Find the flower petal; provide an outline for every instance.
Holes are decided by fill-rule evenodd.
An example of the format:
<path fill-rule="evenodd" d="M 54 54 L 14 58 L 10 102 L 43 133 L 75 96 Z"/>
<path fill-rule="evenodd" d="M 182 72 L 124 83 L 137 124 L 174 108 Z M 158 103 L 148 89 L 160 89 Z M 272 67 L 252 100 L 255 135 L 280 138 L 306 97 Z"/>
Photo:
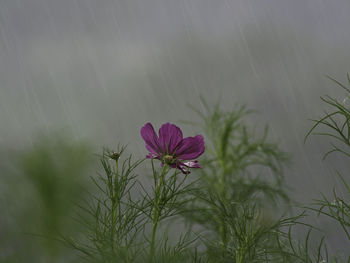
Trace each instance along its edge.
<path fill-rule="evenodd" d="M 187 175 L 190 174 L 190 171 L 186 165 L 183 165 L 185 164 L 181 162 L 177 162 L 176 167 L 177 169 L 181 170 L 182 173 Z"/>
<path fill-rule="evenodd" d="M 193 161 L 185 162 L 183 164 L 188 167 L 191 168 L 202 168 L 202 167 L 198 162 L 197 160 Z"/>
<path fill-rule="evenodd" d="M 190 171 L 187 166 L 183 163 L 178 161 L 178 162 L 170 164 L 167 165 L 172 168 L 182 170 L 180 171 L 184 174 L 189 174 L 190 172 Z M 164 163 L 162 161 L 161 166 L 164 167 Z"/>
<path fill-rule="evenodd" d="M 205 148 L 204 144 L 204 140 L 202 135 L 196 135 L 198 136 L 184 138 L 180 143 L 178 148 L 176 151 L 175 155 L 178 159 L 183 160 L 190 160 L 194 159 L 198 157 L 203 153 Z"/>
<path fill-rule="evenodd" d="M 146 123 L 141 129 L 140 134 L 141 132 L 141 136 L 144 140 L 146 144 L 146 148 L 151 152 L 149 153 L 157 154 L 157 155 L 161 154 L 161 150 L 159 144 L 159 140 L 157 135 L 155 132 L 153 127 L 151 123 Z"/>
<path fill-rule="evenodd" d="M 149 159 L 159 159 L 160 160 L 161 159 L 159 155 L 158 154 L 150 153 L 146 155 L 146 158 Z"/>
<path fill-rule="evenodd" d="M 181 129 L 175 125 L 168 123 L 164 123 L 159 130 L 159 140 L 160 146 L 163 152 L 164 153 L 169 154 L 173 154 L 176 148 L 183 138 L 183 135 Z"/>

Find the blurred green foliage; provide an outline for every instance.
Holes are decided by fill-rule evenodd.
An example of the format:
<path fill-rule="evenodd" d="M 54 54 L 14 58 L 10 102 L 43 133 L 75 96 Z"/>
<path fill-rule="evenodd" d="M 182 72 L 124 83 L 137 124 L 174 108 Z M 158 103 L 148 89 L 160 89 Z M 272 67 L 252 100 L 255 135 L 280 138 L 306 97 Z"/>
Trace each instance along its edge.
<path fill-rule="evenodd" d="M 2 179 L 7 183 L 1 197 L 8 201 L 5 205 L 11 208 L 7 215 L 7 223 L 1 227 L 7 228 L 7 232 L 16 237 L 9 240 L 2 240 L 2 250 L 6 252 L 0 256 L 2 262 L 67 262 L 67 252 L 58 240 L 60 235 L 67 233 L 71 235 L 78 235 L 79 225 L 73 220 L 76 204 L 80 203 L 86 194 L 88 179 L 88 172 L 94 162 L 90 147 L 84 142 L 74 141 L 67 136 L 58 133 L 48 136 L 40 136 L 34 143 L 32 147 L 13 154 L 10 162 L 15 169 L 9 170 Z"/>

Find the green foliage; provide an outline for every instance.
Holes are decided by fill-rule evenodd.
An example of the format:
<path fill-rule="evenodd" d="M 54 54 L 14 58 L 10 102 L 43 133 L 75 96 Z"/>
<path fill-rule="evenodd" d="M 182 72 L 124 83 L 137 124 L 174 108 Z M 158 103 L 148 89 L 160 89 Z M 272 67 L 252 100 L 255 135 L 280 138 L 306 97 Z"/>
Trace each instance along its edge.
<path fill-rule="evenodd" d="M 119 262 L 135 262 L 138 253 L 137 249 L 142 245 L 139 240 L 142 228 L 144 224 L 144 219 L 138 209 L 130 204 L 131 200 L 131 189 L 136 185 L 134 170 L 142 161 L 133 162 L 130 155 L 120 163 L 120 157 L 126 148 L 118 148 L 118 155 L 105 149 L 100 159 L 103 173 L 99 173 L 97 178 L 91 178 L 99 190 L 99 195 L 91 194 L 90 200 L 86 200 L 85 205 L 80 206 L 81 210 L 78 220 L 84 227 L 81 240 L 75 240 L 71 238 L 65 238 L 66 243 L 81 252 L 86 260 L 90 262 L 114 262 L 117 257 Z M 111 166 L 111 162 L 115 162 L 115 166 Z"/>
<path fill-rule="evenodd" d="M 186 209 L 190 213 L 184 213 L 186 219 L 196 225 L 201 225 L 205 231 L 206 244 L 210 247 L 210 259 L 212 263 L 220 257 L 221 262 L 265 262 L 268 252 L 274 250 L 277 244 L 271 237 L 283 224 L 279 226 L 280 221 L 276 218 L 276 212 L 272 207 L 282 201 L 288 201 L 288 196 L 283 185 L 283 168 L 288 160 L 288 155 L 281 151 L 277 145 L 268 141 L 268 129 L 266 128 L 261 136 L 255 136 L 244 122 L 244 117 L 253 112 L 242 106 L 230 112 L 225 112 L 220 109 L 218 104 L 211 108 L 203 99 L 202 101 L 207 112 L 203 113 L 195 109 L 204 123 L 201 127 L 205 132 L 207 136 L 206 156 L 202 162 L 204 168 L 198 172 L 198 183 L 195 191 L 191 192 L 194 199 Z"/>
<path fill-rule="evenodd" d="M 82 202 L 82 175 L 90 160 L 84 145 L 70 143 L 65 139 L 43 140 L 30 151 L 21 156 L 20 166 L 22 177 L 35 195 L 34 206 L 28 206 L 30 224 L 25 225 L 28 230 L 34 231 L 46 239 L 41 244 L 42 255 L 34 257 L 34 261 L 69 262 L 59 246 L 57 239 L 78 252 L 83 262 L 111 263 L 118 262 L 133 263 L 150 262 L 187 262 L 210 263 L 214 262 L 255 263 L 293 263 L 350 262 L 350 255 L 335 255 L 327 250 L 327 236 L 320 237 L 320 231 L 304 222 L 308 212 L 316 212 L 316 216 L 325 216 L 335 221 L 343 230 L 350 243 L 350 186 L 345 178 L 338 172 L 339 177 L 346 190 L 345 196 L 334 189 L 332 201 L 324 195 L 298 214 L 290 215 L 292 209 L 282 173 L 288 164 L 289 156 L 270 140 L 267 127 L 259 135 L 246 123 L 246 117 L 253 112 L 242 106 L 228 112 L 221 110 L 218 103 L 212 108 L 202 99 L 205 112 L 192 109 L 200 116 L 202 123 L 198 125 L 206 134 L 206 151 L 201 161 L 203 168 L 194 170 L 189 177 L 166 165 L 160 166 L 158 160 L 150 160 L 152 181 L 149 186 L 139 181 L 139 172 L 143 176 L 149 173 L 143 165 L 144 160 L 134 160 L 132 156 L 125 153 L 125 147 L 119 147 L 115 152 L 105 149 L 100 157 L 100 172 L 92 179 L 96 190 L 88 190 L 88 196 Z M 350 157 L 350 107 L 329 96 L 321 98 L 332 109 L 318 120 L 313 120 L 314 124 L 304 139 L 312 134 L 327 136 L 335 140 L 330 151 L 323 158 L 336 151 Z M 297 239 L 296 230 L 306 233 L 304 237 Z M 333 79 L 346 91 L 349 97 L 350 89 Z M 8 257 L 6 262 L 20 262 Z M 176 231 L 176 237 L 171 236 L 171 231 Z M 72 217 L 74 209 L 76 213 L 73 222 Z M 27 249 L 27 255 L 35 255 Z M 79 262 L 75 257 L 72 262 Z M 18 225 L 24 221 L 17 220 Z"/>
<path fill-rule="evenodd" d="M 87 186 L 87 181 L 83 176 L 91 165 L 93 159 L 89 152 L 89 148 L 86 143 L 74 141 L 63 135 L 54 134 L 49 136 L 41 136 L 31 147 L 13 155 L 10 161 L 16 169 L 8 170 L 6 191 L 1 194 L 7 196 L 7 205 L 12 208 L 7 216 L 12 219 L 3 226 L 15 240 L 2 235 L 0 239 L 6 238 L 6 247 L 0 249 L 9 252 L 0 255 L 7 255 L 3 258 L 0 256 L 1 262 L 59 262 L 72 255 L 57 241 L 59 234 L 68 233 L 72 236 L 76 235 L 80 225 L 75 223 L 72 219 L 75 209 L 74 203 L 79 203 L 85 195 L 84 190 Z"/>
<path fill-rule="evenodd" d="M 330 77 L 328 77 L 340 87 L 345 90 L 346 94 L 344 101 L 340 102 L 336 99 L 329 96 L 321 97 L 321 100 L 327 104 L 331 109 L 330 113 L 326 112 L 319 120 L 313 120 L 315 123 L 306 135 L 305 140 L 306 140 L 310 134 L 316 135 L 327 136 L 335 139 L 336 142 L 340 144 L 340 146 L 333 142 L 331 144 L 332 148 L 324 155 L 324 159 L 331 153 L 335 152 L 339 152 L 349 157 L 350 157 L 350 151 L 347 149 L 350 148 L 350 109 L 345 102 L 349 99 L 350 93 L 350 89 L 338 81 Z M 327 129 L 326 131 L 316 132 L 315 133 L 315 129 L 321 126 Z M 350 86 L 350 77 L 348 73 L 347 76 L 348 83 Z"/>
<path fill-rule="evenodd" d="M 327 104 L 330 108 L 330 112 L 326 112 L 319 120 L 313 120 L 315 123 L 306 136 L 305 141 L 311 134 L 316 135 L 327 136 L 335 141 L 331 143 L 332 149 L 325 154 L 323 158 L 324 159 L 331 153 L 339 152 L 346 157 L 350 157 L 350 107 L 346 105 L 346 101 L 349 97 L 350 93 L 350 89 L 338 81 L 330 77 L 328 77 L 346 92 L 346 99 L 341 103 L 336 99 L 329 96 L 321 97 L 321 100 Z M 350 186 L 343 176 L 338 171 L 337 174 L 346 190 L 345 195 L 347 196 L 339 195 L 335 189 L 333 191 L 333 200 L 329 200 L 326 196 L 322 194 L 322 199 L 316 200 L 312 206 L 306 207 L 310 210 L 316 212 L 318 216 L 322 215 L 331 218 L 340 225 L 345 235 L 350 243 L 350 208 L 349 204 L 350 194 Z M 314 131 L 317 129 L 326 128 L 326 132 L 322 130 L 318 132 Z M 350 77 L 347 73 L 347 81 L 350 86 Z M 347 257 L 347 262 L 350 262 L 350 253 Z M 332 262 L 337 262 L 338 258 L 334 257 Z"/>
<path fill-rule="evenodd" d="M 225 228 L 227 232 L 227 244 L 220 241 L 208 240 L 207 243 L 210 262 L 295 262 L 293 261 L 288 261 L 283 248 L 286 246 L 280 242 L 279 238 L 285 238 L 285 234 L 282 230 L 292 225 L 299 224 L 299 219 L 303 218 L 303 214 L 295 217 L 285 218 L 278 218 L 274 220 L 265 217 L 265 216 L 254 202 L 246 202 L 243 204 L 232 204 L 233 207 L 228 212 L 234 214 L 228 214 L 225 218 Z"/>
<path fill-rule="evenodd" d="M 190 259 L 192 255 L 187 247 L 193 242 L 189 234 L 185 234 L 174 244 L 168 243 L 168 237 L 157 238 L 157 229 L 165 219 L 173 217 L 179 213 L 179 209 L 187 201 L 180 197 L 190 190 L 192 183 L 185 184 L 186 176 L 181 177 L 177 171 L 170 169 L 165 165 L 159 174 L 152 160 L 153 186 L 151 193 L 137 180 L 135 170 L 144 160 L 133 161 L 131 155 L 124 158 L 125 147 L 120 147 L 115 153 L 105 149 L 100 159 L 103 172 L 98 174 L 98 178 L 92 178 L 99 191 L 99 195 L 91 194 L 91 200 L 87 200 L 84 206 L 80 206 L 81 210 L 79 221 L 84 227 L 81 239 L 63 238 L 66 244 L 82 253 L 85 260 L 89 262 L 144 262 L 148 258 L 148 262 L 183 262 Z"/>
<path fill-rule="evenodd" d="M 242 119 L 253 112 L 242 106 L 230 112 L 224 112 L 219 108 L 219 104 L 213 107 L 208 106 L 206 102 L 203 100 L 206 110 L 205 115 L 197 111 L 204 123 L 202 127 L 208 136 L 207 153 L 204 163 L 205 169 L 201 170 L 200 178 L 205 178 L 201 180 L 209 186 L 215 185 L 215 191 L 225 196 L 231 200 L 242 201 L 259 196 L 257 199 L 264 201 L 261 195 L 275 201 L 281 198 L 287 201 L 288 197 L 284 189 L 283 182 L 283 168 L 288 162 L 288 155 L 279 149 L 278 145 L 268 141 L 268 128 L 265 127 L 263 134 L 259 137 L 254 134 L 244 122 Z"/>
<path fill-rule="evenodd" d="M 71 202 L 77 198 L 82 193 L 82 185 L 78 183 L 82 178 L 83 172 L 89 161 L 88 148 L 83 145 L 70 145 L 69 142 L 62 138 L 51 140 L 47 138 L 41 138 L 40 142 L 36 143 L 32 151 L 24 153 L 20 164 L 24 175 L 32 186 L 38 200 L 40 208 L 38 218 L 43 225 L 44 231 L 42 234 L 50 236 L 55 233 L 67 223 L 67 214 L 71 214 L 74 204 Z"/>

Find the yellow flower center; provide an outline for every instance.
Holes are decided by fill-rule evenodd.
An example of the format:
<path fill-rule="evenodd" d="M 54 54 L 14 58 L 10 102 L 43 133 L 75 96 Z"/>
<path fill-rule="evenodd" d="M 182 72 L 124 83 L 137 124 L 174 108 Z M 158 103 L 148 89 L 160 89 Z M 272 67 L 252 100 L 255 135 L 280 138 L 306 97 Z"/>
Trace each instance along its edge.
<path fill-rule="evenodd" d="M 163 157 L 163 161 L 168 164 L 170 164 L 174 161 L 174 157 L 170 155 L 166 155 Z"/>

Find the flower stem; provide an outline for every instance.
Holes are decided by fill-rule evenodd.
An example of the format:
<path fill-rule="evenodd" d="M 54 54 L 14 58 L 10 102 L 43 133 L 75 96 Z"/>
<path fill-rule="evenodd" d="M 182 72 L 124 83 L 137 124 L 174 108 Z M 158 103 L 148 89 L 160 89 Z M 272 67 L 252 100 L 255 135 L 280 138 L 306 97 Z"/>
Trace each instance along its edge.
<path fill-rule="evenodd" d="M 226 174 L 227 175 L 225 162 L 223 159 L 221 163 L 222 168 L 222 172 L 219 185 L 219 194 L 220 194 L 222 198 L 227 199 L 228 195 L 227 190 Z M 225 255 L 227 248 L 227 230 L 226 223 L 224 218 L 220 218 L 219 221 L 219 231 L 224 250 L 223 249 L 223 254 Z"/>
<path fill-rule="evenodd" d="M 153 221 L 152 234 L 150 247 L 149 260 L 150 263 L 152 262 L 154 256 L 155 244 L 154 245 L 155 241 L 156 232 L 159 220 L 160 213 L 159 208 L 159 203 L 161 195 L 161 187 L 162 187 L 165 175 L 166 174 L 167 164 L 164 164 L 160 179 L 156 187 L 155 192 L 154 204 L 153 213 Z"/>
<path fill-rule="evenodd" d="M 114 252 L 115 233 L 116 228 L 117 214 L 117 208 L 119 201 L 117 198 L 116 194 L 118 194 L 116 190 L 117 190 L 117 188 L 119 173 L 118 168 L 119 170 L 118 163 L 118 158 L 116 161 L 115 176 L 113 181 L 112 182 L 113 186 L 112 195 L 112 208 L 111 227 L 112 227 L 111 232 L 111 241 L 112 251 Z"/>

